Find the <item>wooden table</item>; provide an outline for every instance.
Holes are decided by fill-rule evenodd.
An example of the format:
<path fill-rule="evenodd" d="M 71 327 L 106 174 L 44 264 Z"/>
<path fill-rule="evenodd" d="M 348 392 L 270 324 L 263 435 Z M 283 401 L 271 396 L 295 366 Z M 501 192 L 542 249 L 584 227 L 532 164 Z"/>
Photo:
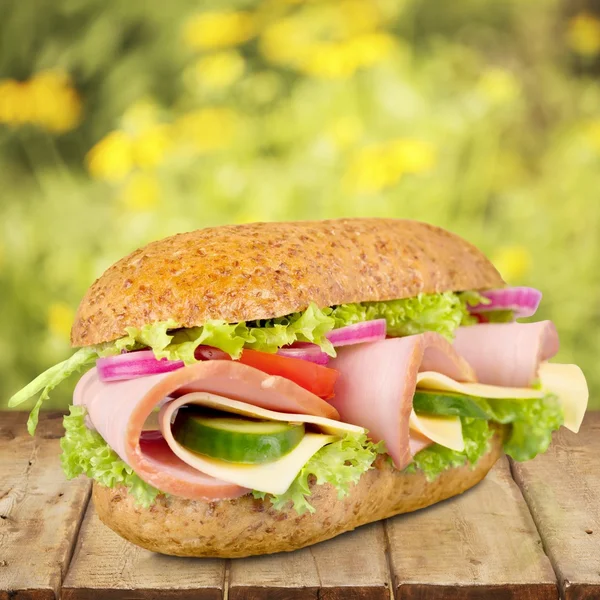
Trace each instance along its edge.
<path fill-rule="evenodd" d="M 307 599 L 331 600 L 520 599 L 600 599 L 600 413 L 588 414 L 579 436 L 561 429 L 548 453 L 522 465 L 502 459 L 482 483 L 463 495 L 424 510 L 371 525 L 301 551 L 258 558 L 229 560 L 185 559 L 157 555 L 127 543 L 101 524 L 89 502 L 90 484 L 85 478 L 67 483 L 59 466 L 59 439 L 62 434 L 61 415 L 54 413 L 42 417 L 36 439 L 28 437 L 23 413 L 0 413 L 0 599 L 130 600 L 151 598 L 256 600 Z"/>

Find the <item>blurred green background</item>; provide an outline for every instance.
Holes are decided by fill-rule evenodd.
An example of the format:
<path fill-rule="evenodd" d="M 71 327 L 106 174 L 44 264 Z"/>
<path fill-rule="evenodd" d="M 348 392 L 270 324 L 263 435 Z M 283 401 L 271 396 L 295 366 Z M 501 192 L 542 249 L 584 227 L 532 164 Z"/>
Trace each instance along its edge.
<path fill-rule="evenodd" d="M 598 3 L 539 0 L 435 2 L 431 0 L 265 0 L 258 2 L 41 0 L 0 3 L 0 404 L 35 375 L 70 354 L 69 331 L 76 306 L 88 285 L 119 257 L 151 240 L 177 232 L 220 223 L 367 215 L 418 218 L 446 227 L 476 243 L 492 258 L 509 283 L 535 285 L 545 293 L 539 317 L 554 319 L 562 336 L 561 360 L 580 364 L 590 381 L 593 405 L 600 408 L 600 372 L 596 368 L 600 347 L 600 26 Z M 68 404 L 69 385 L 53 392 L 53 406 Z"/>

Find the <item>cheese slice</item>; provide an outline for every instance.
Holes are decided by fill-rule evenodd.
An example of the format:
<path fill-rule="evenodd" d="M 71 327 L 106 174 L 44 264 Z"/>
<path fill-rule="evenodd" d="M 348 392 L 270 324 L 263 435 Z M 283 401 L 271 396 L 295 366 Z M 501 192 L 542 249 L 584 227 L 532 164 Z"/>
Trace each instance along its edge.
<path fill-rule="evenodd" d="M 348 433 L 355 433 L 360 434 L 365 432 L 364 428 L 324 417 L 302 414 L 280 412 L 262 408 L 245 402 L 231 399 L 205 392 L 194 392 L 182 396 L 170 404 L 178 407 L 190 404 L 198 405 L 222 411 L 260 419 L 296 423 L 305 423 L 315 425 L 325 433 L 335 435 L 342 436 Z"/>
<path fill-rule="evenodd" d="M 251 489 L 273 494 L 282 494 L 287 490 L 303 467 L 317 451 L 327 444 L 336 441 L 347 433 L 365 433 L 364 428 L 322 417 L 309 415 L 282 413 L 254 406 L 250 404 L 204 392 L 195 392 L 183 396 L 165 405 L 161 411 L 159 418 L 162 433 L 169 446 L 181 460 L 200 471 L 219 479 Z M 305 423 L 317 426 L 324 433 L 306 433 L 300 443 L 290 452 L 278 460 L 268 463 L 254 465 L 238 464 L 204 456 L 186 449 L 174 439 L 171 429 L 177 410 L 182 406 L 191 404 L 198 405 L 255 418 L 298 423 Z"/>
<path fill-rule="evenodd" d="M 545 362 L 540 365 L 539 378 L 543 389 L 557 396 L 563 408 L 564 418 L 564 426 L 574 432 L 578 432 L 584 417 L 588 402 L 589 394 L 587 383 L 584 374 L 577 365 L 551 363 Z"/>
<path fill-rule="evenodd" d="M 460 417 L 456 416 L 448 416 L 418 415 L 412 410 L 409 423 L 409 428 L 423 435 L 439 445 L 458 451 L 464 451 L 465 447 L 462 431 L 462 426 Z"/>
<path fill-rule="evenodd" d="M 525 399 L 542 398 L 547 392 L 539 389 L 527 388 L 503 387 L 478 383 L 466 383 L 458 382 L 440 373 L 428 371 L 417 374 L 417 387 L 429 390 L 448 391 L 466 395 L 480 397 L 488 399 Z"/>
<path fill-rule="evenodd" d="M 177 443 L 173 445 L 167 440 L 175 454 L 185 462 L 200 471 L 219 479 L 233 483 L 251 489 L 274 494 L 284 493 L 290 486 L 302 468 L 318 450 L 329 443 L 338 440 L 338 436 L 310 433 L 306 433 L 299 444 L 289 453 L 278 460 L 273 462 L 255 465 L 237 464 L 203 456 L 192 452 Z"/>

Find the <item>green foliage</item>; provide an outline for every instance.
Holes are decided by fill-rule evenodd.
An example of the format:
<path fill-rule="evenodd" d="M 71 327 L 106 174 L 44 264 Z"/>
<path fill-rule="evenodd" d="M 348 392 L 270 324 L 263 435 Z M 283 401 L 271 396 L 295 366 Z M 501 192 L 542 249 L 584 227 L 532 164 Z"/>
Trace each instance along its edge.
<path fill-rule="evenodd" d="M 488 253 L 510 283 L 533 285 L 545 293 L 537 318 L 554 319 L 561 336 L 560 361 L 578 363 L 588 375 L 593 407 L 600 390 L 600 374 L 593 363 L 600 350 L 598 330 L 600 204 L 596 198 L 600 183 L 600 84 L 594 74 L 594 60 L 576 55 L 568 18 L 557 0 L 449 3 L 372 1 L 352 13 L 343 2 L 289 3 L 227 1 L 218 5 L 185 0 L 111 3 L 43 0 L 35 3 L 13 2 L 0 7 L 0 74 L 25 81 L 46 68 L 68 72 L 82 105 L 81 124 L 62 134 L 0 120 L 0 336 L 0 393 L 5 399 L 45 369 L 70 355 L 68 327 L 87 286 L 119 257 L 151 240 L 180 231 L 229 222 L 367 215 L 414 218 L 432 222 L 461 234 Z M 190 24 L 193 14 L 232 8 L 255 15 L 249 30 L 221 46 L 201 47 Z M 279 44 L 283 24 L 299 30 L 308 45 Z M 44 97 L 43 110 L 66 111 L 52 95 Z M 69 389 L 53 394 L 55 405 L 67 406 Z M 113 131 L 121 133 L 121 145 L 101 145 Z M 191 27 L 191 43 L 181 32 Z M 224 24 L 210 31 L 228 32 Z"/>

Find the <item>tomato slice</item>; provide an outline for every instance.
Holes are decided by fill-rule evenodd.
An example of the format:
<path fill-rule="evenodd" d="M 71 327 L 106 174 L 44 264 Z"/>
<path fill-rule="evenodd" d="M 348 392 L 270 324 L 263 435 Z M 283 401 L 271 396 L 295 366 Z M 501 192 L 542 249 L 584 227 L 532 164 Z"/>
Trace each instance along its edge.
<path fill-rule="evenodd" d="M 239 362 L 255 368 L 270 375 L 279 376 L 289 379 L 314 394 L 326 400 L 334 397 L 334 386 L 339 372 L 333 369 L 304 360 L 248 349 L 244 349 L 240 358 Z M 232 360 L 228 354 L 218 349 L 200 345 L 196 350 L 196 359 L 201 360 Z"/>
<path fill-rule="evenodd" d="M 334 385 L 339 374 L 336 370 L 301 359 L 286 357 L 275 354 L 262 352 L 245 348 L 239 361 L 244 364 L 255 368 L 271 375 L 285 377 L 318 396 L 326 400 L 334 397 Z"/>

